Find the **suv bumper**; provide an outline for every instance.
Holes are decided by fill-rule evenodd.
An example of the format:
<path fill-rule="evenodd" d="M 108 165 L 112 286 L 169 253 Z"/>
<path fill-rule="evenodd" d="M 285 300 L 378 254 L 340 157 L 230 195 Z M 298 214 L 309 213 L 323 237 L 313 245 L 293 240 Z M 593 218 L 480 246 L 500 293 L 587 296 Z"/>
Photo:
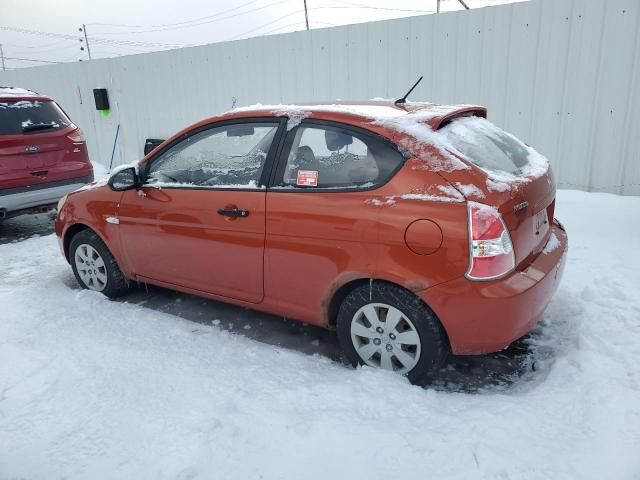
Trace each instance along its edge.
<path fill-rule="evenodd" d="M 35 186 L 15 188 L 0 190 L 0 219 L 9 217 L 34 208 L 57 203 L 60 198 L 69 193 L 93 181 L 93 175 L 89 176 L 81 177 L 58 182 L 51 182 Z"/>
<path fill-rule="evenodd" d="M 421 297 L 434 311 L 440 319 L 449 337 L 452 349 L 455 354 L 483 354 L 503 350 L 513 342 L 528 333 L 541 318 L 560 282 L 564 268 L 568 246 L 567 235 L 560 223 L 555 218 L 551 230 L 561 244 L 549 253 L 541 253 L 525 271 L 516 271 L 504 278 L 493 281 L 471 281 L 464 277 L 432 287 L 422 292 Z"/>

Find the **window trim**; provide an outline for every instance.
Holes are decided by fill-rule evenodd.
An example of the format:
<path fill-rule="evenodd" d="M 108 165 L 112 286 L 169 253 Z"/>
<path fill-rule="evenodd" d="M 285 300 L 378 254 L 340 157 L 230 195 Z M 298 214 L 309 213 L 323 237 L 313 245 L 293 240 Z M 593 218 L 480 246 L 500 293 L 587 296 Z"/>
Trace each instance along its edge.
<path fill-rule="evenodd" d="M 271 193 L 329 193 L 362 192 L 379 189 L 391 181 L 406 162 L 408 158 L 398 146 L 388 138 L 369 130 L 346 123 L 326 120 L 307 118 L 290 130 L 286 131 L 282 138 L 267 187 L 267 191 Z M 339 186 L 311 187 L 292 185 L 285 186 L 290 188 L 283 188 L 282 182 L 277 179 L 283 178 L 290 152 L 297 132 L 299 128 L 315 125 L 321 127 L 333 127 L 351 132 L 357 136 L 364 137 L 384 144 L 396 152 L 403 159 L 384 181 L 367 187 L 358 186 L 354 187 L 348 186 L 343 187 Z"/>
<path fill-rule="evenodd" d="M 281 143 L 281 137 L 284 137 L 287 118 L 269 116 L 267 117 L 253 117 L 229 119 L 219 121 L 206 124 L 188 131 L 176 138 L 161 149 L 152 151 L 153 153 L 140 167 L 141 188 L 181 189 L 186 190 L 229 191 L 258 192 L 266 192 L 268 188 L 268 182 L 271 176 L 277 153 Z M 277 127 L 275 135 L 265 159 L 264 164 L 258 184 L 256 188 L 219 187 L 213 186 L 191 185 L 182 185 L 155 187 L 146 184 L 150 167 L 152 163 L 174 146 L 191 137 L 211 129 L 232 125 L 246 124 L 249 123 L 270 123 Z"/>

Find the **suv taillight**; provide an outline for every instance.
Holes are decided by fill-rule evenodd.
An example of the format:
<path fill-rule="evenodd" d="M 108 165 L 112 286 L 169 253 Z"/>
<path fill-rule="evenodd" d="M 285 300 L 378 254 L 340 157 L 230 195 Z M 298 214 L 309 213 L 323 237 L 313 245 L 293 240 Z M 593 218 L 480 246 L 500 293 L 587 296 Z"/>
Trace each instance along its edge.
<path fill-rule="evenodd" d="M 512 242 L 507 228 L 500 214 L 494 207 L 474 202 L 468 202 L 469 233 L 470 251 L 470 266 L 466 274 L 467 278 L 474 280 L 487 280 L 499 278 L 511 272 L 515 267 L 515 259 Z"/>
<path fill-rule="evenodd" d="M 85 142 L 85 137 L 81 129 L 79 127 L 68 135 L 67 136 L 68 139 L 75 143 L 80 143 Z"/>

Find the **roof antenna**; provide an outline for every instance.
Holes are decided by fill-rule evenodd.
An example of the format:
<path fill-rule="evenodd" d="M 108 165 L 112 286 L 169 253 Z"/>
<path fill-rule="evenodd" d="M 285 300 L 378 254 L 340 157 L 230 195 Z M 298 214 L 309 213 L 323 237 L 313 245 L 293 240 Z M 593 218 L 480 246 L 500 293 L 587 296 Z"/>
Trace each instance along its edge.
<path fill-rule="evenodd" d="M 407 98 L 416 87 L 421 81 L 424 77 L 422 75 L 411 88 L 402 98 L 395 100 L 394 104 L 405 104 Z"/>

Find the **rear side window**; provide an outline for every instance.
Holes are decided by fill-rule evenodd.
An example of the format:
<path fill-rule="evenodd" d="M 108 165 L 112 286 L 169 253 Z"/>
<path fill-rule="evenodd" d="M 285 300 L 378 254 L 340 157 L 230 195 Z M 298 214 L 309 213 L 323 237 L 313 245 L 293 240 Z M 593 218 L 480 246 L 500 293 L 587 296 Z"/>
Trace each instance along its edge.
<path fill-rule="evenodd" d="M 486 170 L 495 170 L 507 172 L 513 174 L 520 174 L 523 168 L 529 165 L 529 150 L 526 145 L 515 137 L 502 130 L 484 118 L 474 117 L 465 117 L 454 120 L 440 130 L 452 145 L 456 149 L 476 165 Z"/>
<path fill-rule="evenodd" d="M 373 137 L 336 126 L 307 125 L 303 124 L 296 131 L 281 181 L 283 186 L 296 187 L 339 188 L 363 188 L 370 187 L 386 182 L 404 160 L 401 154 L 389 145 Z"/>
<path fill-rule="evenodd" d="M 72 122 L 53 101 L 16 101 L 14 102 L 0 102 L 0 135 L 11 135 L 41 131 L 47 131 L 65 128 Z"/>

